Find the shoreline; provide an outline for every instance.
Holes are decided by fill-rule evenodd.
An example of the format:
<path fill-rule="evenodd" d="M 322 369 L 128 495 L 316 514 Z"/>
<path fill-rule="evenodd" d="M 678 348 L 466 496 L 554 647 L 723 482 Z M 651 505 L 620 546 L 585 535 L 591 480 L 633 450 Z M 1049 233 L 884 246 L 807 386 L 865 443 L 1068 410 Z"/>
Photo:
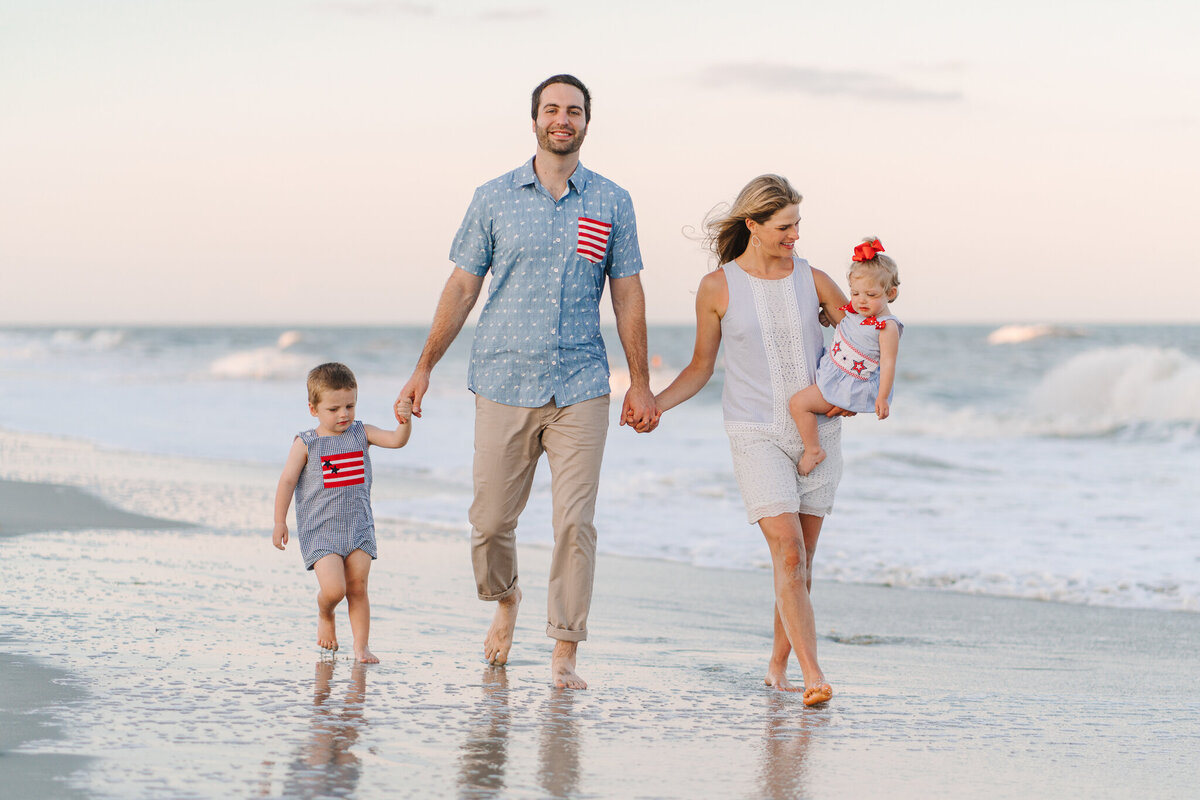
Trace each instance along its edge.
<path fill-rule="evenodd" d="M 6 681 L 0 702 L 22 743 L 7 763 L 19 778 L 68 797 L 153 797 L 172 786 L 184 794 L 389 796 L 400 784 L 417 796 L 521 797 L 843 797 L 847 796 L 1024 798 L 1031 796 L 1188 797 L 1200 755 L 1200 703 L 1190 642 L 1200 641 L 1200 616 L 1159 611 L 1102 608 L 823 582 L 814 583 L 821 663 L 836 692 L 830 704 L 806 710 L 798 697 L 762 686 L 770 645 L 771 586 L 767 575 L 616 556 L 600 556 L 589 640 L 581 646 L 579 669 L 592 688 L 570 693 L 549 687 L 549 640 L 543 634 L 548 554 L 539 548 L 521 547 L 523 602 L 510 665 L 500 670 L 483 664 L 479 649 L 492 607 L 475 600 L 466 541 L 426 531 L 385 528 L 372 574 L 372 648 L 384 663 L 366 666 L 320 655 L 313 644 L 312 589 L 294 551 L 277 555 L 260 539 L 209 531 L 92 531 L 34 534 L 2 540 L 18 563 L 69 544 L 89 561 L 106 559 L 105 608 L 83 608 L 68 598 L 39 596 L 15 614 L 22 639 L 0 641 L 0 651 L 30 666 L 25 673 L 53 688 L 64 678 L 59 662 L 87 696 L 30 700 L 35 714 L 12 710 L 18 688 Z M 249 601 L 199 603 L 235 578 Z M 48 631 L 36 663 L 25 655 L 33 623 Z M 63 585 L 86 598 L 87 569 L 65 571 Z M 343 605 L 337 615 L 345 653 L 351 643 Z M 45 720 L 55 720 L 65 738 L 45 738 Z M 0 576 L 7 585 L 18 576 L 7 559 Z M 145 554 L 157 552 L 162 563 L 148 571 Z M 262 565 L 249 575 L 240 564 L 256 557 Z"/>
<path fill-rule="evenodd" d="M 0 640 L 0 730 L 7 732 L 0 771 L 21 796 L 123 798 L 171 796 L 394 796 L 401 785 L 411 796 L 514 797 L 961 797 L 1024 800 L 1031 796 L 1190 798 L 1200 761 L 1199 615 L 815 580 L 813 593 L 821 664 L 836 693 L 829 704 L 806 710 L 799 697 L 762 686 L 771 640 L 772 591 L 769 573 L 600 554 L 589 639 L 580 649 L 579 671 L 592 688 L 568 693 L 549 686 L 550 640 L 543 635 L 549 551 L 532 543 L 519 546 L 523 602 L 509 667 L 488 667 L 479 650 L 493 607 L 476 600 L 465 536 L 387 520 L 378 525 L 380 556 L 371 570 L 372 640 L 381 665 L 354 665 L 344 603 L 337 612 L 343 654 L 326 657 L 314 648 L 314 578 L 302 568 L 297 547 L 275 552 L 262 521 L 273 495 L 276 469 L 233 464 L 216 478 L 187 460 L 119 453 L 65 443 L 49 460 L 32 437 L 7 446 L 0 484 L 77 485 L 67 494 L 89 522 L 82 528 L 56 527 L 57 504 L 31 503 L 32 525 L 49 531 L 0 537 L 0 606 L 12 634 Z M 103 527 L 128 515 L 154 525 Z"/>

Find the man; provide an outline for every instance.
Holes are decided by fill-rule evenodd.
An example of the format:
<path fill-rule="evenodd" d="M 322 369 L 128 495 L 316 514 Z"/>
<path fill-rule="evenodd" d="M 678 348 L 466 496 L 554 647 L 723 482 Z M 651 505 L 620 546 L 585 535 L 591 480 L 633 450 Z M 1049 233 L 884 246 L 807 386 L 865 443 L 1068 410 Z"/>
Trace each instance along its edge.
<path fill-rule="evenodd" d="M 524 165 L 478 188 L 452 245 L 450 257 L 456 266 L 441 295 L 429 335 L 415 369 L 396 402 L 412 401 L 412 415 L 420 417 L 432 369 L 450 346 L 479 297 L 486 273 L 493 273 L 475 335 L 467 383 L 476 396 L 474 498 L 470 511 L 473 562 L 479 598 L 498 602 L 484 645 L 486 660 L 496 665 L 507 663 L 521 597 L 516 563 L 515 528 L 527 500 L 538 458 L 546 452 L 552 474 L 554 545 L 549 581 L 547 635 L 556 640 L 551 661 L 553 683 L 560 688 L 583 689 L 588 685 L 576 672 L 577 645 L 586 638 L 595 562 L 594 508 L 609 415 L 608 364 L 599 325 L 599 304 L 606 277 L 631 381 L 623 403 L 621 423 L 647 430 L 658 421 L 654 398 L 649 388 L 644 297 L 639 275 L 642 265 L 632 204 L 628 192 L 578 163 L 590 116 L 590 93 L 577 77 L 556 74 L 534 89 L 531 109 L 537 145 L 534 157 Z"/>

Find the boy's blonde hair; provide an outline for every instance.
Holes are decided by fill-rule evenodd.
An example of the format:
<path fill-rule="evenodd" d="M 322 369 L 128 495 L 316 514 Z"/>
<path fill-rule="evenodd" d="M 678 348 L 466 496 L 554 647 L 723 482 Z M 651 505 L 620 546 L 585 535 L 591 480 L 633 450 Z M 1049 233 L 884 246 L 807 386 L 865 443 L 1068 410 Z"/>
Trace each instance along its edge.
<path fill-rule="evenodd" d="M 881 251 L 876 251 L 871 258 L 860 261 L 852 261 L 847 273 L 847 279 L 859 275 L 875 279 L 886 293 L 891 293 L 894 289 L 898 290 L 900 283 L 897 264 L 892 258 L 886 255 Z M 875 236 L 863 237 L 862 244 L 869 245 L 878 241 Z"/>
<path fill-rule="evenodd" d="M 314 407 L 318 405 L 323 392 L 347 389 L 357 389 L 357 383 L 353 372 L 343 364 L 336 362 L 330 362 L 314 367 L 307 375 L 307 385 L 309 404 Z"/>

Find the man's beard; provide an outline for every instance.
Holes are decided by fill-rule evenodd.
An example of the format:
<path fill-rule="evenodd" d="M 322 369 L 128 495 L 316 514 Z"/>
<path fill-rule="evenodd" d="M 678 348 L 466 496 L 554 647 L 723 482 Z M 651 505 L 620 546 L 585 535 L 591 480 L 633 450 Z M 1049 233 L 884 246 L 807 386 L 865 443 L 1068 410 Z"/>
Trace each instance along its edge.
<path fill-rule="evenodd" d="M 565 155 L 578 152 L 581 147 L 586 135 L 586 128 L 579 131 L 569 140 L 560 140 L 552 138 L 548 129 L 539 127 L 536 130 L 536 137 L 539 145 L 544 151 L 560 155 Z"/>

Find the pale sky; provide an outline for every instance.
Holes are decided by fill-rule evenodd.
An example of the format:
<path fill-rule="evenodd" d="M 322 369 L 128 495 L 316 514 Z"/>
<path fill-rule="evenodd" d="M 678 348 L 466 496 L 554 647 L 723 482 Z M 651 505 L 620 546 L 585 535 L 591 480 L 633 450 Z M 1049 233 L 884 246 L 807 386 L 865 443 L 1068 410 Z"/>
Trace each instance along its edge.
<path fill-rule="evenodd" d="M 690 322 L 697 281 L 714 263 L 685 232 L 761 172 L 783 173 L 803 194 L 800 253 L 842 283 L 854 242 L 876 234 L 899 263 L 903 289 L 892 310 L 907 322 L 1143 322 L 1200 322 L 1200 302 L 1174 297 L 1174 288 L 1200 286 L 1200 146 L 1200 4 L 1193 0 L 967 3 L 915 0 L 884 2 L 542 2 L 309 0 L 0 0 L 0 324 L 268 323 L 427 323 L 450 268 L 448 249 L 475 186 L 523 163 L 533 152 L 528 93 L 555 72 L 576 73 L 593 91 L 593 116 L 582 162 L 630 190 L 638 217 L 649 318 L 657 322 Z"/>

